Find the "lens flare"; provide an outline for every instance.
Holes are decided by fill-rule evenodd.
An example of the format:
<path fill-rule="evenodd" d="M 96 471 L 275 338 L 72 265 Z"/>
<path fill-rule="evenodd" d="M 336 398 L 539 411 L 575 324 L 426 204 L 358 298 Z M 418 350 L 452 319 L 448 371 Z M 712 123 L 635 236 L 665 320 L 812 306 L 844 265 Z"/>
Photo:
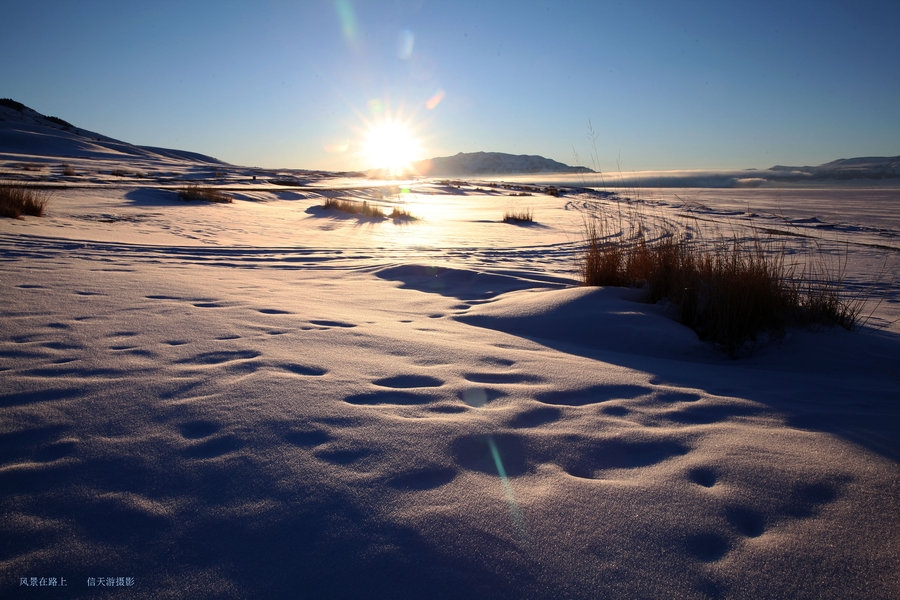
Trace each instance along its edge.
<path fill-rule="evenodd" d="M 415 35 L 409 30 L 407 29 L 402 31 L 398 39 L 397 56 L 402 60 L 409 60 L 412 56 L 415 43 Z"/>
<path fill-rule="evenodd" d="M 427 100 L 426 105 L 427 110 L 434 110 L 441 102 L 444 98 L 446 94 L 443 89 L 439 89 L 432 97 Z"/>
<path fill-rule="evenodd" d="M 335 0 L 336 7 L 344 36 L 348 41 L 352 43 L 356 41 L 358 32 L 355 13 L 352 5 L 349 0 Z"/>
<path fill-rule="evenodd" d="M 499 475 L 505 498 L 513 524 L 519 537 L 523 541 L 527 539 L 527 532 L 524 518 L 517 502 L 512 492 L 512 488 L 503 465 L 500 453 L 493 437 L 488 437 L 487 441 L 493 459 Z"/>
<path fill-rule="evenodd" d="M 325 152 L 332 154 L 341 154 L 346 152 L 349 148 L 349 144 L 342 142 L 337 143 L 330 143 L 325 145 L 324 148 Z"/>
<path fill-rule="evenodd" d="M 381 99 L 377 98 L 374 98 L 367 101 L 367 106 L 370 113 L 374 115 L 379 115 L 384 112 L 385 107 Z"/>

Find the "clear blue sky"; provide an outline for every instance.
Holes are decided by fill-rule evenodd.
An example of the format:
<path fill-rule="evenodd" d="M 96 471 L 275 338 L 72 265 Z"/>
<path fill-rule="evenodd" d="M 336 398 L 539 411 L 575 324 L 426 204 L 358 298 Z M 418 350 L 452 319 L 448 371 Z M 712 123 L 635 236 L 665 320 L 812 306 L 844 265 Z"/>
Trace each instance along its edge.
<path fill-rule="evenodd" d="M 411 121 L 429 157 L 479 150 L 534 154 L 608 170 L 769 167 L 774 164 L 817 164 L 841 157 L 900 154 L 900 1 L 634 1 L 347 0 L 255 1 L 4 0 L 2 9 L 4 32 L 0 39 L 0 94 L 85 128 L 131 142 L 203 152 L 239 165 L 340 170 L 366 168 L 359 150 L 363 128 L 387 113 Z"/>

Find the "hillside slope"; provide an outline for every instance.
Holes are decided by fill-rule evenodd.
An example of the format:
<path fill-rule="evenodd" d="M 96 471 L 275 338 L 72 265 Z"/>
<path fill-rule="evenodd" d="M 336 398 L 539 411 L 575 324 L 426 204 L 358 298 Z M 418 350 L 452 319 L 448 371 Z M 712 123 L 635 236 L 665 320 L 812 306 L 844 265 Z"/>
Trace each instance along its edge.
<path fill-rule="evenodd" d="M 177 150 L 139 146 L 112 138 L 98 133 L 79 128 L 58 117 L 46 116 L 14 100 L 0 98 L 0 154 L 81 159 L 112 159 L 127 160 L 129 156 L 146 160 L 174 160 L 213 164 L 224 164 L 218 159 L 201 154 Z"/>

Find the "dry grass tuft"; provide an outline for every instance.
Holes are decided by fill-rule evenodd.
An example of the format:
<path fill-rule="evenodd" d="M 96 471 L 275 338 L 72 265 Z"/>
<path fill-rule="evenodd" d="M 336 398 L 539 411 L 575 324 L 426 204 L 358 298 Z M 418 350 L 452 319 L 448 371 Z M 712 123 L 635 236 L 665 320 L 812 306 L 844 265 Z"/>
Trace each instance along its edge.
<path fill-rule="evenodd" d="M 326 198 L 322 208 L 330 210 L 336 210 L 350 214 L 357 215 L 363 218 L 378 220 L 388 218 L 396 222 L 407 221 L 414 221 L 418 219 L 406 210 L 398 206 L 394 206 L 390 214 L 386 215 L 380 207 L 374 206 L 365 201 L 358 201 L 336 198 Z"/>
<path fill-rule="evenodd" d="M 185 187 L 180 189 L 178 192 L 179 197 L 186 202 L 195 201 L 199 201 L 217 203 L 232 203 L 234 199 L 217 189 L 209 187 L 202 187 L 197 184 L 190 184 Z"/>
<path fill-rule="evenodd" d="M 24 186 L 0 186 L 0 216 L 11 218 L 18 218 L 23 215 L 42 216 L 49 200 L 50 191 Z"/>
<path fill-rule="evenodd" d="M 503 221 L 505 223 L 534 223 L 534 215 L 532 209 L 526 209 L 517 212 L 509 211 L 504 214 Z"/>
<path fill-rule="evenodd" d="M 414 221 L 418 219 L 410 213 L 405 209 L 395 206 L 392 211 L 388 216 L 390 218 L 396 221 Z"/>
<path fill-rule="evenodd" d="M 372 218 L 381 219 L 385 218 L 385 214 L 379 207 L 373 206 L 365 201 L 361 202 L 350 200 L 335 198 L 327 198 L 322 208 L 338 210 L 342 212 L 359 215 L 366 218 Z"/>
<path fill-rule="evenodd" d="M 861 312 L 866 302 L 864 295 L 849 296 L 845 291 L 845 274 L 848 255 L 834 258 L 830 264 L 824 257 L 824 253 L 819 253 L 814 261 L 810 262 L 798 283 L 798 287 L 806 319 L 811 323 L 830 323 L 839 325 L 849 330 L 860 322 Z"/>
<path fill-rule="evenodd" d="M 650 241 L 640 227 L 626 236 L 621 230 L 612 234 L 605 234 L 603 221 L 585 221 L 585 245 L 577 263 L 584 286 L 644 286 L 650 302 L 669 301 L 677 310 L 680 321 L 694 329 L 702 339 L 712 340 L 732 356 L 739 354 L 746 344 L 762 333 L 781 334 L 788 325 L 836 324 L 849 329 L 857 323 L 864 300 L 847 300 L 842 292 L 842 277 L 822 277 L 830 271 L 821 267 L 798 271 L 795 265 L 786 263 L 787 250 L 784 244 L 758 235 L 743 239 L 736 234 L 710 243 L 683 232 L 668 231 Z"/>
<path fill-rule="evenodd" d="M 585 248 L 578 262 L 582 283 L 587 286 L 622 286 L 628 283 L 624 267 L 625 261 L 625 246 L 609 236 L 604 236 L 596 220 L 586 220 L 584 224 Z"/>

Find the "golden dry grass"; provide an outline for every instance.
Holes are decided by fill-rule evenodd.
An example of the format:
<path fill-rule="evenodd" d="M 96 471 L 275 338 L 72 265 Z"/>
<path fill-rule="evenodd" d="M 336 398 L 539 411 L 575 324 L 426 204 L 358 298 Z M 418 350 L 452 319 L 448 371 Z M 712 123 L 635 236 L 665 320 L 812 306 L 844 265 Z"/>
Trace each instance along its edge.
<path fill-rule="evenodd" d="M 210 187 L 202 187 L 197 184 L 189 184 L 178 191 L 179 197 L 186 202 L 195 201 L 199 201 L 217 203 L 232 203 L 233 199 L 229 196 L 221 191 Z"/>
<path fill-rule="evenodd" d="M 367 201 L 360 202 L 351 200 L 336 198 L 326 198 L 322 208 L 336 210 L 369 218 L 383 219 L 385 215 L 381 208 L 371 205 Z"/>
<path fill-rule="evenodd" d="M 390 218 L 396 221 L 403 221 L 418 220 L 414 216 L 405 209 L 398 206 L 394 206 L 390 214 L 386 215 L 380 207 L 374 206 L 365 201 L 360 202 L 358 201 L 336 198 L 327 198 L 322 206 L 326 209 L 332 209 L 351 214 L 358 215 L 365 218 L 378 219 Z"/>
<path fill-rule="evenodd" d="M 508 211 L 504 214 L 503 221 L 505 223 L 534 223 L 534 215 L 532 209 L 524 209 L 519 211 Z"/>
<path fill-rule="evenodd" d="M 732 356 L 738 354 L 745 345 L 763 332 L 779 334 L 789 325 L 834 324 L 850 329 L 857 323 L 863 301 L 848 299 L 842 290 L 842 269 L 828 268 L 824 262 L 815 268 L 797 269 L 794 263 L 788 264 L 786 246 L 773 238 L 764 238 L 760 233 L 743 239 L 736 233 L 710 241 L 702 240 L 683 231 L 667 231 L 650 241 L 639 225 L 626 236 L 621 229 L 615 233 L 606 233 L 606 221 L 593 219 L 585 222 L 583 250 L 577 261 L 582 284 L 592 286 L 642 286 L 646 288 L 648 302 L 668 301 L 676 308 L 681 321 L 696 331 L 700 337 L 716 343 Z"/>
<path fill-rule="evenodd" d="M 49 200 L 49 191 L 25 186 L 0 186 L 0 215 L 11 218 L 18 218 L 23 215 L 42 216 Z"/>

